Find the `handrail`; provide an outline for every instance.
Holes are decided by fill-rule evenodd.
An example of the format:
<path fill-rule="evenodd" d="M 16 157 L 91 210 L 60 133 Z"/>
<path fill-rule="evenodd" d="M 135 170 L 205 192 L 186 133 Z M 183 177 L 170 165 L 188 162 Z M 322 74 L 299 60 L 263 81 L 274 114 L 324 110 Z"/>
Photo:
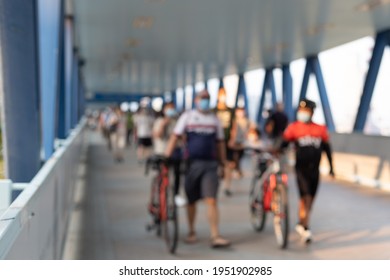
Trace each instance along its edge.
<path fill-rule="evenodd" d="M 65 238 L 67 222 L 72 206 L 73 191 L 76 179 L 77 166 L 81 157 L 81 149 L 84 143 L 83 138 L 86 125 L 86 120 L 82 119 L 77 127 L 71 132 L 69 136 L 55 152 L 51 158 L 46 162 L 29 184 L 12 184 L 17 188 L 25 187 L 21 193 L 10 206 L 0 217 L 0 259 L 60 259 L 62 255 L 63 245 Z"/>

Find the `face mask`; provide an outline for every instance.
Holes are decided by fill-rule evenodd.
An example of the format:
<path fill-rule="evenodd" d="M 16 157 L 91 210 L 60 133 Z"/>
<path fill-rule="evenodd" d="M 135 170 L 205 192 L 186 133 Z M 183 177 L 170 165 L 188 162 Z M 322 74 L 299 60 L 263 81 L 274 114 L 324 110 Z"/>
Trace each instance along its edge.
<path fill-rule="evenodd" d="M 307 112 L 298 112 L 297 115 L 297 120 L 301 122 L 308 123 L 311 119 L 311 114 Z"/>
<path fill-rule="evenodd" d="M 165 111 L 165 115 L 169 118 L 171 118 L 175 117 L 177 113 L 175 109 L 171 108 L 170 108 Z"/>
<path fill-rule="evenodd" d="M 198 105 L 200 110 L 205 111 L 209 109 L 210 101 L 209 99 L 202 99 L 199 101 L 199 105 Z"/>

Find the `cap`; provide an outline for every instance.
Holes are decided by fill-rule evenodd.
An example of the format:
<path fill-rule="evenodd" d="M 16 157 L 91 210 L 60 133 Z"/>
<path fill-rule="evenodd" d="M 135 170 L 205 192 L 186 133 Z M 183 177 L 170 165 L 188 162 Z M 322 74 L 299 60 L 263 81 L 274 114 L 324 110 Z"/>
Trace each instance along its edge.
<path fill-rule="evenodd" d="M 317 107 L 316 106 L 315 102 L 312 101 L 308 99 L 302 99 L 299 103 L 299 108 L 308 108 L 312 110 L 313 110 Z"/>
<path fill-rule="evenodd" d="M 202 98 L 210 98 L 210 95 L 207 90 L 203 90 L 197 93 L 197 97 Z"/>

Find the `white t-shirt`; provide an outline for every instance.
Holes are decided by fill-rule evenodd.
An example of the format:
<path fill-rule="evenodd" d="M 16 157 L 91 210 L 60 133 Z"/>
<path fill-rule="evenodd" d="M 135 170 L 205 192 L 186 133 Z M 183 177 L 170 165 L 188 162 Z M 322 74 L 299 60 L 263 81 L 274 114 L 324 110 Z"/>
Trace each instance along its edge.
<path fill-rule="evenodd" d="M 157 155 L 162 155 L 164 154 L 170 137 L 176 124 L 176 120 L 175 119 L 171 119 L 169 123 L 165 126 L 165 128 L 161 137 L 154 137 L 153 139 L 154 153 Z M 154 124 L 153 128 L 153 132 L 155 133 L 160 130 L 162 125 L 163 125 L 164 119 L 163 117 L 159 117 L 161 118 L 157 118 Z"/>
<path fill-rule="evenodd" d="M 152 136 L 152 132 L 154 120 L 154 118 L 148 114 L 142 113 L 134 115 L 134 123 L 136 127 L 137 131 L 137 137 L 140 138 L 151 138 Z"/>
<path fill-rule="evenodd" d="M 174 130 L 175 135 L 186 135 L 186 152 L 189 159 L 193 159 L 212 160 L 217 158 L 217 148 L 216 141 L 219 140 L 224 141 L 224 133 L 220 122 L 214 113 L 210 113 L 204 114 L 195 109 L 186 112 L 180 117 Z"/>

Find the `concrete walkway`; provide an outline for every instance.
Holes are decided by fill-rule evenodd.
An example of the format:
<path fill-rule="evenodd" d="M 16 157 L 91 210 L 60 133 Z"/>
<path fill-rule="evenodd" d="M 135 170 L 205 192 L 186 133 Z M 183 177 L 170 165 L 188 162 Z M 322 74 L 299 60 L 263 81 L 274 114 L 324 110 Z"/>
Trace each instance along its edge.
<path fill-rule="evenodd" d="M 136 164 L 134 148 L 126 149 L 125 163 L 115 164 L 99 133 L 91 132 L 88 137 L 88 147 L 85 159 L 85 172 L 75 191 L 75 207 L 69 226 L 69 232 L 65 247 L 64 259 L 390 259 L 390 193 L 336 182 L 323 178 L 312 218 L 313 243 L 308 246 L 302 244 L 293 228 L 297 221 L 297 195 L 294 176 L 290 176 L 290 244 L 287 250 L 278 249 L 273 233 L 271 219 L 269 219 L 264 232 L 258 233 L 252 229 L 249 221 L 248 200 L 250 173 L 246 173 L 244 179 L 234 181 L 233 197 L 227 197 L 221 192 L 220 197 L 221 223 L 221 233 L 232 241 L 232 248 L 218 251 L 209 247 L 209 234 L 205 208 L 202 204 L 198 211 L 197 230 L 200 242 L 194 245 L 187 245 L 182 242 L 187 232 L 185 208 L 180 208 L 180 239 L 176 256 L 167 252 L 164 241 L 151 232 L 146 232 L 145 225 L 151 220 L 146 209 L 151 176 L 145 178 L 144 167 Z"/>

